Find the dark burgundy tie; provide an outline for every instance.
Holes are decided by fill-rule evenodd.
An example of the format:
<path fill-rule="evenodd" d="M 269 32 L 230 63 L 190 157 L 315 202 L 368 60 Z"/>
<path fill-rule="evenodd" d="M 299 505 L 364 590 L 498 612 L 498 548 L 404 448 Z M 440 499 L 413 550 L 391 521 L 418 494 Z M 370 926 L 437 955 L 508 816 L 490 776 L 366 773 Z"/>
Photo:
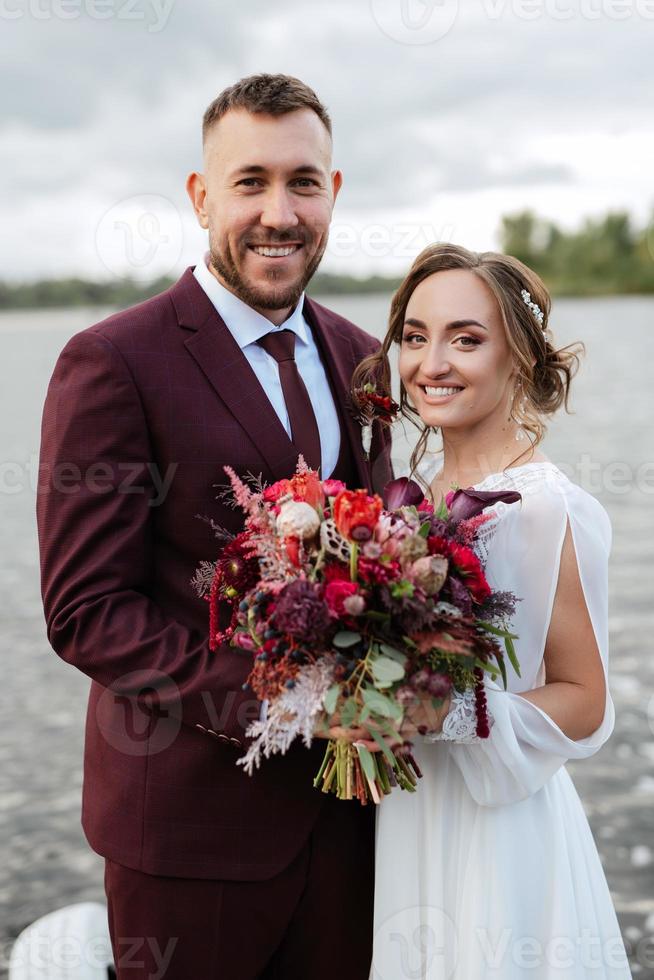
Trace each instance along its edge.
<path fill-rule="evenodd" d="M 319 470 L 321 463 L 321 448 L 319 431 L 311 401 L 304 383 L 299 373 L 295 359 L 295 346 L 296 336 L 293 331 L 286 329 L 270 333 L 257 341 L 278 363 L 282 390 L 290 421 L 293 443 L 312 469 Z"/>

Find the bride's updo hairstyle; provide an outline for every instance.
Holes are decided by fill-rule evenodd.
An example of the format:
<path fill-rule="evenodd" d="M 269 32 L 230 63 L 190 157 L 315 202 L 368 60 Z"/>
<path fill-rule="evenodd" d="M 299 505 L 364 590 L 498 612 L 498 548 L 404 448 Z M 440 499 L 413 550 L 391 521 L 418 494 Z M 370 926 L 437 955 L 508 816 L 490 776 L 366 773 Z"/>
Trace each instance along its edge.
<path fill-rule="evenodd" d="M 440 271 L 462 269 L 471 271 L 486 283 L 497 301 L 509 346 L 517 365 L 516 390 L 511 416 L 525 431 L 534 447 L 543 439 L 546 428 L 542 417 L 553 415 L 563 404 L 567 410 L 571 381 L 578 368 L 583 344 L 574 344 L 557 350 L 549 330 L 550 296 L 540 277 L 519 260 L 511 256 L 493 252 L 476 253 L 452 244 L 438 243 L 426 247 L 417 257 L 392 299 L 388 329 L 380 350 L 361 361 L 354 374 L 351 387 L 357 388 L 368 382 L 376 383 L 379 393 L 391 394 L 391 371 L 388 354 L 393 344 L 401 344 L 407 307 L 413 291 L 423 280 Z M 432 428 L 423 424 L 417 411 L 410 405 L 404 383 L 400 380 L 400 413 L 421 430 L 421 436 L 409 462 L 414 473 L 426 450 Z M 530 301 L 539 307 L 543 315 L 541 323 L 522 295 L 525 290 L 530 294 Z"/>

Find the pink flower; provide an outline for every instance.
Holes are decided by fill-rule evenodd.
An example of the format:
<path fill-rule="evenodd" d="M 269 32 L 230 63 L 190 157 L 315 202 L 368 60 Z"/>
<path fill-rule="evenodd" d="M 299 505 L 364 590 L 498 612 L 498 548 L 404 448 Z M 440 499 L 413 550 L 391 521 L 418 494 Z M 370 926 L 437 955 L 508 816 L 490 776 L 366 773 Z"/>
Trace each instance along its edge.
<path fill-rule="evenodd" d="M 249 634 L 241 632 L 237 632 L 233 639 L 233 644 L 247 651 L 253 651 L 256 645 L 253 639 Z"/>
<path fill-rule="evenodd" d="M 359 616 L 364 612 L 366 605 L 364 597 L 359 594 L 354 594 L 345 598 L 343 602 L 343 607 L 348 614 L 352 616 Z"/>
<path fill-rule="evenodd" d="M 471 518 L 461 521 L 458 525 L 456 530 L 458 535 L 466 546 L 473 546 L 476 540 L 478 529 L 484 524 L 491 520 L 493 515 L 489 512 L 484 512 Z"/>
<path fill-rule="evenodd" d="M 341 492 L 346 489 L 346 484 L 339 480 L 331 479 L 323 481 L 322 487 L 324 492 L 327 497 L 336 497 Z"/>

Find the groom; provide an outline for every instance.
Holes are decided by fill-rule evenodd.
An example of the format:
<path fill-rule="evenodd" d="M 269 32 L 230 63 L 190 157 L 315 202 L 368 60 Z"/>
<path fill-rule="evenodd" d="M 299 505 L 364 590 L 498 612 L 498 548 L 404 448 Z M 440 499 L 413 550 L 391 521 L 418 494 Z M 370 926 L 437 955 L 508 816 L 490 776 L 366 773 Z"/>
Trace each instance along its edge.
<path fill-rule="evenodd" d="M 294 77 L 262 75 L 246 78 L 222 92 L 206 111 L 203 126 L 204 172 L 191 174 L 186 184 L 198 221 L 208 231 L 209 252 L 165 293 L 78 333 L 65 345 L 52 375 L 43 415 L 38 517 L 43 599 L 50 643 L 59 655 L 92 678 L 86 730 L 82 824 L 90 845 L 104 857 L 110 928 L 118 977 L 176 980 L 315 980 L 368 978 L 372 933 L 374 812 L 320 793 L 311 785 L 325 746 L 294 746 L 286 756 L 269 759 L 252 778 L 236 765 L 246 742 L 245 729 L 261 708 L 242 687 L 251 667 L 249 656 L 230 647 L 208 651 L 206 607 L 189 584 L 199 560 L 212 558 L 218 543 L 206 518 L 236 534 L 241 520 L 216 491 L 226 465 L 274 481 L 292 474 L 299 451 L 326 477 L 349 483 L 378 490 L 391 477 L 388 440 L 377 431 L 368 465 L 363 456 L 360 427 L 348 407 L 349 381 L 356 364 L 379 345 L 365 332 L 303 295 L 326 247 L 332 210 L 343 176 L 331 167 L 331 125 L 327 112 L 312 90 Z"/>

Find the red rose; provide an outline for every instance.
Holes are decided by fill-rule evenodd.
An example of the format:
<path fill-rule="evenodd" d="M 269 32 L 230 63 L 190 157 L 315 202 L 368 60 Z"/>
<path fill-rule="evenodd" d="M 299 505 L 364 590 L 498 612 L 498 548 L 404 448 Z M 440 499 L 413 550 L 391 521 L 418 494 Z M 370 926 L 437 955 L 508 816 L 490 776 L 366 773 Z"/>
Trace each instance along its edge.
<path fill-rule="evenodd" d="M 325 588 L 324 597 L 329 609 L 330 613 L 337 618 L 341 618 L 348 614 L 344 606 L 344 602 L 347 598 L 356 594 L 358 590 L 356 584 L 350 581 L 338 580 L 338 579 L 330 582 Z"/>
<path fill-rule="evenodd" d="M 291 493 L 291 486 L 290 481 L 286 479 L 283 479 L 276 482 L 264 490 L 263 495 L 264 502 L 272 503 L 276 503 L 281 497 Z"/>

